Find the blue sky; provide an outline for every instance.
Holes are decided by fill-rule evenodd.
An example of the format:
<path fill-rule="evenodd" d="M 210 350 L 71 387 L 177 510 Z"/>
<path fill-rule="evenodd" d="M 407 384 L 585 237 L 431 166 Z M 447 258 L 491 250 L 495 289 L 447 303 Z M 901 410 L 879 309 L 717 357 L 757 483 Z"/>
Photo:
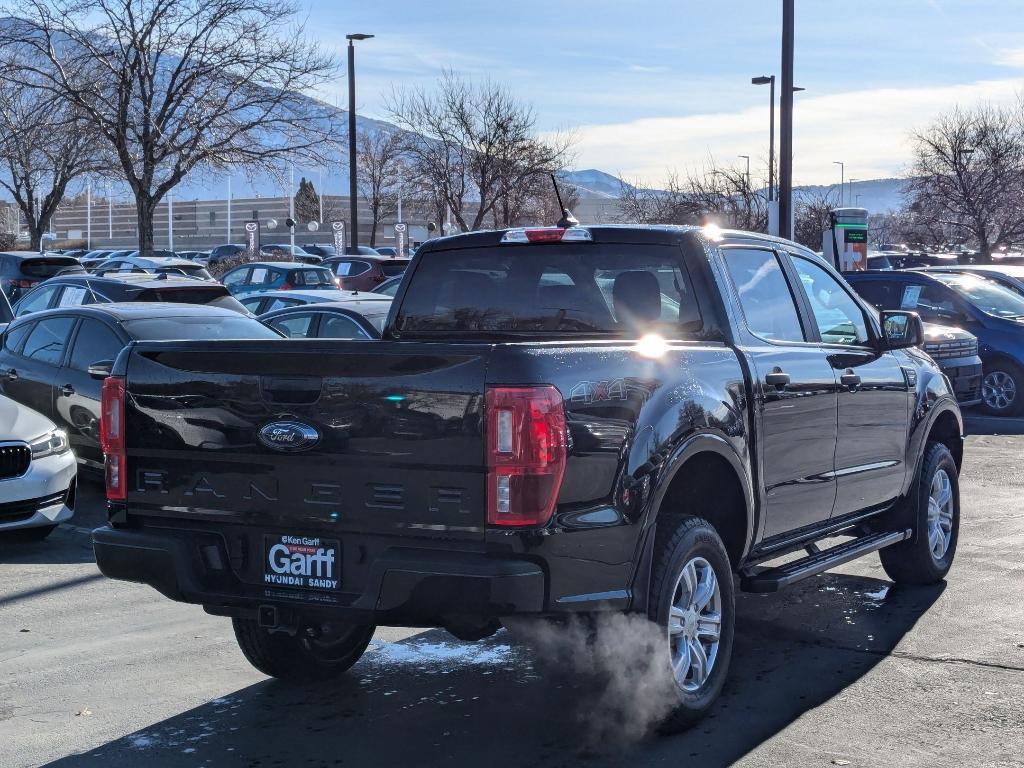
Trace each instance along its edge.
<path fill-rule="evenodd" d="M 699 166 L 713 156 L 718 163 L 741 163 L 736 155 L 751 154 L 756 168 L 767 160 L 767 88 L 748 84 L 752 75 L 779 73 L 780 0 L 723 0 L 717 3 L 589 0 L 585 3 L 527 0 L 511 2 L 390 0 L 376 3 L 308 0 L 308 32 L 342 52 L 346 32 L 369 32 L 378 36 L 358 45 L 359 110 L 370 116 L 386 118 L 386 93 L 404 85 L 430 85 L 445 66 L 471 77 L 497 79 L 534 106 L 541 130 L 574 130 L 577 136 L 575 168 L 595 167 L 653 184 L 673 170 Z M 848 176 L 865 179 L 901 174 L 909 163 L 908 133 L 954 103 L 1013 102 L 1024 88 L 1024 1 L 864 0 L 856 3 L 825 0 L 796 2 L 796 82 L 808 90 L 795 98 L 795 183 L 830 183 L 839 173 L 831 160 L 844 160 Z M 341 79 L 335 97 L 347 87 Z"/>

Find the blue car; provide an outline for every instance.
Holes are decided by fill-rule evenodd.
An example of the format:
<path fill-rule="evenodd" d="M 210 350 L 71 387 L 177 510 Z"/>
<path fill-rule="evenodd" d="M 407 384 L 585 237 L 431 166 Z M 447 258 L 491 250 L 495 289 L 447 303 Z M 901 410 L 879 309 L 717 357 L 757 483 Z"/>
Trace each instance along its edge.
<path fill-rule="evenodd" d="M 322 267 L 293 262 L 254 262 L 237 267 L 227 272 L 222 276 L 221 281 L 231 294 L 237 296 L 259 291 L 276 290 L 338 290 L 340 283 L 330 269 Z"/>
<path fill-rule="evenodd" d="M 1024 296 L 979 275 L 961 271 L 868 271 L 843 275 L 863 298 L 880 309 L 915 310 L 925 322 L 961 328 L 978 337 L 980 355 L 983 365 L 982 408 L 993 415 L 1017 416 L 1024 412 Z"/>

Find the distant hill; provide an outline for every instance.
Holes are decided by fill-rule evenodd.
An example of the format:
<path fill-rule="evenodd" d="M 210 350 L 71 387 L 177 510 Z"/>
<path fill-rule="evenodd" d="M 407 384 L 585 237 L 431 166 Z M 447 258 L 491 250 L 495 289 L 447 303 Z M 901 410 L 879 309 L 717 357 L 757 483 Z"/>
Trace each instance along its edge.
<path fill-rule="evenodd" d="M 890 178 L 856 181 L 851 184 L 846 184 L 842 204 L 849 207 L 864 207 L 871 213 L 883 213 L 905 207 L 907 203 L 903 188 L 906 183 L 904 179 Z M 829 191 L 838 199 L 839 194 L 838 185 L 807 185 L 794 188 L 794 196 L 805 195 L 819 196 Z"/>

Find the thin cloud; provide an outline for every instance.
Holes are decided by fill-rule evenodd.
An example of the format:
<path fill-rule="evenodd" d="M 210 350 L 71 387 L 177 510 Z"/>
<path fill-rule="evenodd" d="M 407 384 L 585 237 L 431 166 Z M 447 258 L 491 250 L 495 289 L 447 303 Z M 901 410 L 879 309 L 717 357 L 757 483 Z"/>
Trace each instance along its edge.
<path fill-rule="evenodd" d="M 828 184 L 836 181 L 833 160 L 844 160 L 848 177 L 866 179 L 900 175 L 906 171 L 911 159 L 910 132 L 923 126 L 936 115 L 957 104 L 970 105 L 978 102 L 1011 103 L 1016 99 L 1021 84 L 1017 78 L 938 87 L 868 89 L 815 97 L 797 96 L 794 114 L 794 179 L 797 184 Z M 619 168 L 625 176 L 655 185 L 663 182 L 671 169 L 700 168 L 710 155 L 727 164 L 740 154 L 752 155 L 755 175 L 766 175 L 768 111 L 766 106 L 731 112 L 642 119 L 621 123 L 584 126 L 578 129 L 578 167 Z"/>

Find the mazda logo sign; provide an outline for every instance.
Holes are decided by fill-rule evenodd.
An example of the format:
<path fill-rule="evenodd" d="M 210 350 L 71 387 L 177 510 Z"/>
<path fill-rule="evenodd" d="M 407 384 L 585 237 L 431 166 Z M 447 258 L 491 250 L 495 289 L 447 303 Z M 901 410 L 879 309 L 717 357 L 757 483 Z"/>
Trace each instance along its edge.
<path fill-rule="evenodd" d="M 320 433 L 313 427 L 305 423 L 294 421 L 278 421 L 267 424 L 261 428 L 258 434 L 258 439 L 266 446 L 274 450 L 288 452 L 295 452 L 310 449 L 320 441 Z"/>

